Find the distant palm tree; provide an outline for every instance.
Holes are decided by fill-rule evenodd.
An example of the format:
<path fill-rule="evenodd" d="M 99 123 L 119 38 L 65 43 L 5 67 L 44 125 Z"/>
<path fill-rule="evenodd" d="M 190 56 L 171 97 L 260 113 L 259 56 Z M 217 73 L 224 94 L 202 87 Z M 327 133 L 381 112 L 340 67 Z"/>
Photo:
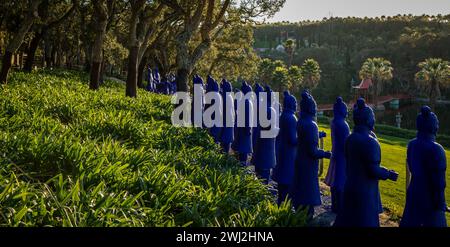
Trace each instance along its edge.
<path fill-rule="evenodd" d="M 372 81 L 372 89 L 375 109 L 379 108 L 378 107 L 378 97 L 382 90 L 383 84 L 393 78 L 393 69 L 391 65 L 391 62 L 383 58 L 368 58 L 363 64 L 359 73 L 360 77 L 364 80 L 369 79 Z"/>
<path fill-rule="evenodd" d="M 291 67 L 295 50 L 296 45 L 294 40 L 292 39 L 287 39 L 284 44 L 285 50 L 289 57 L 288 66 L 289 67 Z"/>
<path fill-rule="evenodd" d="M 301 67 L 301 74 L 303 78 L 303 87 L 307 89 L 311 90 L 317 87 L 321 78 L 321 72 L 322 72 L 318 63 L 318 62 L 313 59 L 306 59 Z"/>
<path fill-rule="evenodd" d="M 430 102 L 430 108 L 434 109 L 438 97 L 440 97 L 440 89 L 445 86 L 450 85 L 450 62 L 437 58 L 430 58 L 418 64 L 420 70 L 415 76 L 416 81 L 423 85 L 427 90 L 429 96 Z"/>

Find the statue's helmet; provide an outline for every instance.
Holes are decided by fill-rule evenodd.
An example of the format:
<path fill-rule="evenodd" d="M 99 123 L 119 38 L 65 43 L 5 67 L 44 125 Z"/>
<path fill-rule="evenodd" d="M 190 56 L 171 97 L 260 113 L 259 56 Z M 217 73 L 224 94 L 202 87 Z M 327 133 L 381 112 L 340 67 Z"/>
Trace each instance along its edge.
<path fill-rule="evenodd" d="M 244 95 L 252 91 L 252 90 L 251 86 L 244 81 L 245 82 L 242 82 L 241 90 Z"/>
<path fill-rule="evenodd" d="M 230 82 L 229 82 L 225 79 L 223 79 L 221 85 L 222 91 L 225 92 L 232 92 L 233 90 L 233 88 Z"/>
<path fill-rule="evenodd" d="M 348 110 L 347 106 L 343 100 L 342 97 L 338 97 L 333 107 L 334 117 L 337 118 L 346 118 L 348 114 Z"/>
<path fill-rule="evenodd" d="M 284 109 L 287 109 L 292 111 L 295 112 L 297 111 L 297 101 L 295 97 L 288 92 L 290 91 L 285 91 L 284 94 L 284 100 L 283 105 L 284 103 Z"/>
<path fill-rule="evenodd" d="M 367 106 L 363 98 L 359 98 L 354 106 L 353 113 L 353 118 L 355 125 L 360 125 L 365 126 L 369 128 L 369 130 L 373 130 L 374 129 L 375 121 L 375 115 L 371 107 Z"/>
<path fill-rule="evenodd" d="M 272 106 L 272 104 L 275 100 L 275 96 L 273 92 L 273 91 L 270 86 L 266 85 L 265 84 L 264 91 L 266 94 L 266 98 L 268 102 L 267 106 Z"/>
<path fill-rule="evenodd" d="M 256 83 L 254 87 L 254 91 L 257 97 L 259 97 L 259 94 L 262 92 L 264 92 L 264 88 L 258 83 Z"/>
<path fill-rule="evenodd" d="M 208 75 L 206 87 L 207 92 L 219 92 L 219 85 L 216 80 L 209 75 Z"/>
<path fill-rule="evenodd" d="M 439 121 L 437 116 L 432 112 L 431 108 L 427 106 L 422 106 L 421 111 L 417 117 L 416 121 L 417 129 L 419 132 L 436 135 L 438 131 L 439 127 Z"/>
<path fill-rule="evenodd" d="M 315 116 L 317 112 L 317 105 L 312 95 L 306 90 L 304 90 L 301 95 L 302 98 L 300 102 L 301 115 L 304 116 L 306 115 Z"/>
<path fill-rule="evenodd" d="M 202 78 L 198 75 L 194 75 L 193 82 L 193 84 L 201 84 L 203 86 L 204 83 Z"/>

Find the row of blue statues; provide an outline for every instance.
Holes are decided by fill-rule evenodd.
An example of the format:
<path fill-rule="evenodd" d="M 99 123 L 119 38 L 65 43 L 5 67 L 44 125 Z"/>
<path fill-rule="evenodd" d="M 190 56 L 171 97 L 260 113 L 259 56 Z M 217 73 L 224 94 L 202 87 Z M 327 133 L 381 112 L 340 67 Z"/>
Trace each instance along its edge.
<path fill-rule="evenodd" d="M 149 66 L 147 69 L 146 77 L 147 85 L 145 88 L 149 92 L 161 94 L 170 95 L 174 94 L 177 90 L 177 86 L 175 76 L 173 75 L 169 75 L 168 74 L 167 79 L 162 79 L 157 68 L 156 67 L 153 71 Z"/>
<path fill-rule="evenodd" d="M 315 206 L 321 205 L 318 171 L 320 159 L 331 159 L 325 182 L 331 188 L 332 200 L 332 210 L 337 214 L 335 226 L 368 227 L 378 227 L 382 206 L 379 188 L 379 180 L 397 181 L 398 173 L 381 166 L 381 152 L 380 145 L 374 132 L 375 114 L 361 97 L 353 107 L 353 115 L 354 127 L 352 132 L 346 120 L 348 115 L 348 108 L 341 98 L 337 98 L 333 108 L 334 116 L 331 125 L 332 152 L 319 149 L 319 140 L 326 137 L 326 133 L 320 132 L 316 123 L 317 105 L 313 97 L 307 90 L 301 94 L 300 109 L 297 119 L 297 99 L 288 92 L 284 92 L 282 113 L 278 121 L 279 133 L 276 138 L 260 138 L 263 126 L 251 127 L 250 125 L 229 127 L 211 127 L 209 132 L 217 143 L 221 144 L 224 152 L 228 153 L 232 150 L 237 153 L 242 166 L 248 166 L 250 159 L 255 168 L 256 173 L 266 185 L 271 178 L 277 183 L 279 204 L 289 198 L 295 208 L 307 210 L 309 217 L 313 215 Z M 439 126 L 438 117 L 425 105 L 417 118 L 417 137 L 409 143 L 407 153 L 407 163 L 412 175 L 410 186 L 408 187 L 406 204 L 400 226 L 410 227 L 422 226 L 445 227 L 446 223 L 445 213 L 448 209 L 445 201 L 446 173 L 446 162 L 445 151 L 435 140 Z M 224 79 L 220 84 L 209 75 L 205 86 L 202 78 L 197 75 L 193 79 L 194 83 L 205 87 L 205 91 L 221 94 L 223 102 L 223 116 L 216 116 L 226 118 L 229 111 L 237 112 L 237 100 L 227 93 L 240 90 L 233 90 L 231 83 Z M 265 92 L 271 95 L 273 91 L 267 86 L 263 87 L 256 82 L 254 89 L 244 81 L 240 89 L 243 95 L 253 91 L 256 95 L 256 104 L 261 104 L 260 93 Z M 253 106 L 251 100 L 245 99 L 245 119 L 249 119 L 259 106 Z M 273 97 L 269 96 L 267 107 L 268 117 L 275 117 L 274 107 L 282 107 L 276 102 L 272 104 Z M 234 102 L 235 109 L 227 109 L 227 102 Z M 209 104 L 204 104 L 204 110 L 208 109 Z"/>

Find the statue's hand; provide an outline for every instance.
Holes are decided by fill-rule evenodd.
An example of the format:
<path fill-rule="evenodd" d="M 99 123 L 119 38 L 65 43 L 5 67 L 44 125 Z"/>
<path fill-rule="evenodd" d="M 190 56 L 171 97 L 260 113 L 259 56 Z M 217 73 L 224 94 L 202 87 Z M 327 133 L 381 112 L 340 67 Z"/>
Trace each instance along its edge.
<path fill-rule="evenodd" d="M 332 152 L 326 151 L 325 154 L 324 158 L 329 159 L 331 158 L 332 154 Z"/>
<path fill-rule="evenodd" d="M 326 132 L 322 131 L 320 131 L 319 134 L 319 138 L 325 138 L 327 136 Z"/>
<path fill-rule="evenodd" d="M 393 170 L 391 170 L 389 171 L 389 175 L 388 179 L 393 181 L 397 181 L 398 179 L 399 174 Z"/>

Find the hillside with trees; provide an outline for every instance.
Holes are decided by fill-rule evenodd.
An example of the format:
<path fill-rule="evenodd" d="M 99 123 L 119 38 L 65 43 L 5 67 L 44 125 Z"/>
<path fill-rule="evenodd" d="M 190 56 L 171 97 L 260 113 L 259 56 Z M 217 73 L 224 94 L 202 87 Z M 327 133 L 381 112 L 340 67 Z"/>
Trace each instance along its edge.
<path fill-rule="evenodd" d="M 297 23 L 274 23 L 257 25 L 254 29 L 255 42 L 254 46 L 262 58 L 269 58 L 282 61 L 286 64 L 301 66 L 305 60 L 312 58 L 317 61 L 320 66 L 321 72 L 320 86 L 313 91 L 319 102 L 330 103 L 328 99 L 341 95 L 347 99 L 351 98 L 351 87 L 361 83 L 360 71 L 363 64 L 369 58 L 383 58 L 390 62 L 393 69 L 392 74 L 392 79 L 387 81 L 383 87 L 378 89 L 383 94 L 394 94 L 400 92 L 407 92 L 415 96 L 426 98 L 430 96 L 415 76 L 419 69 L 418 64 L 429 58 L 439 58 L 445 61 L 450 60 L 450 15 L 427 16 L 398 15 L 393 17 L 365 18 L 326 18 L 321 21 L 305 21 Z M 450 99 L 450 91 L 443 82 L 440 92 L 441 99 Z"/>

